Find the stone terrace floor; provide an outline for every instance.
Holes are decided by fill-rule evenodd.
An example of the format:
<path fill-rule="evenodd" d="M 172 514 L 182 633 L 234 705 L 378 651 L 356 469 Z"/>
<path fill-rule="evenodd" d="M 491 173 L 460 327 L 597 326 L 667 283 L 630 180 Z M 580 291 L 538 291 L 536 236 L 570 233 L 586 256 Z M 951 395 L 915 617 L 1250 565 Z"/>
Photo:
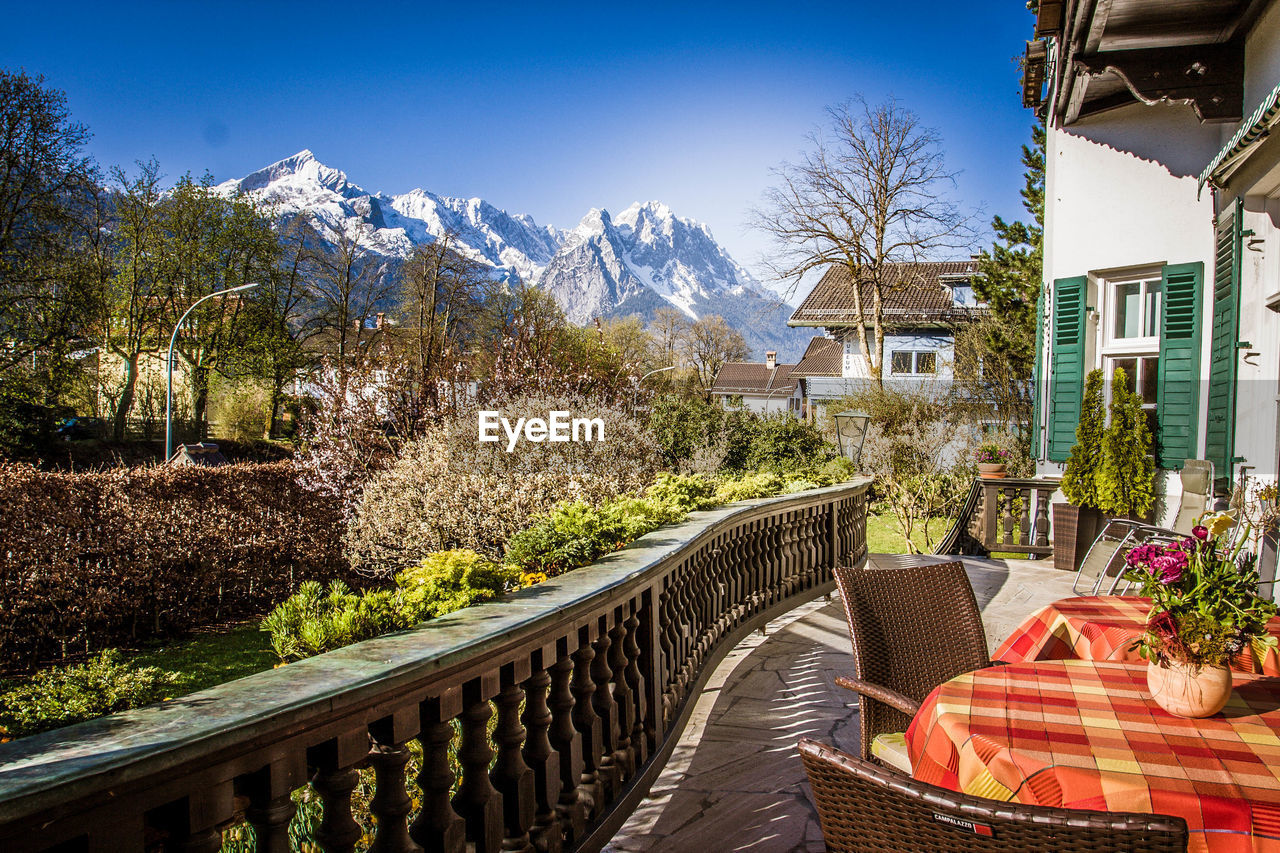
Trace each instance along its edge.
<path fill-rule="evenodd" d="M 848 690 L 835 686 L 834 676 L 848 670 L 850 644 L 838 593 L 829 601 L 821 599 L 793 610 L 735 648 L 715 671 L 666 767 L 646 798 L 605 849 L 606 853 L 729 853 L 736 850 L 757 853 L 818 853 L 825 850 L 817 818 L 807 795 L 803 770 L 794 745 L 803 734 L 857 753 L 857 709 Z M 965 559 L 992 650 L 1035 608 L 1070 595 L 1073 576 L 1052 569 L 1048 561 Z M 947 557 L 871 555 L 872 564 L 887 568 L 902 562 L 943 562 Z"/>

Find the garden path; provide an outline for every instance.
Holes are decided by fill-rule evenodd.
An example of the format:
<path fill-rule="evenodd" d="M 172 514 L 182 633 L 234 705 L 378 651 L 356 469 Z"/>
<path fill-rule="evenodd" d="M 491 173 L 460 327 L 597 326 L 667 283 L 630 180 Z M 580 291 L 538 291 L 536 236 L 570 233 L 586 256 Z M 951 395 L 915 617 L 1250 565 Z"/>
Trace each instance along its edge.
<path fill-rule="evenodd" d="M 819 853 L 825 849 L 795 746 L 800 736 L 808 736 L 856 753 L 858 736 L 856 705 L 849 703 L 850 693 L 834 684 L 834 677 L 847 669 L 850 648 L 842 607 L 836 596 L 796 608 L 735 648 L 718 667 L 695 707 L 685 732 L 652 790 L 606 848 L 604 853 L 729 853 L 736 850 L 757 853 Z M 1032 611 L 1049 602 L 1069 596 L 1072 576 L 1049 568 L 1046 561 L 964 559 L 978 600 L 992 650 Z M 947 557 L 871 555 L 872 563 L 882 568 L 909 562 L 943 562 Z"/>

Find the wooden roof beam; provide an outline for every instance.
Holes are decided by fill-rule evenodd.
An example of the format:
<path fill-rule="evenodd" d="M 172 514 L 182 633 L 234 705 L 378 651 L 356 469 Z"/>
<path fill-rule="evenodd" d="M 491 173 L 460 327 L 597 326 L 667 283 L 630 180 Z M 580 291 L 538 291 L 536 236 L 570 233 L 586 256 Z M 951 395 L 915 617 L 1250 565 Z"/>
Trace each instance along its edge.
<path fill-rule="evenodd" d="M 1076 64 L 1079 75 L 1088 78 L 1097 77 L 1109 72 L 1116 74 L 1139 101 L 1151 105 L 1161 102 L 1190 104 L 1202 122 L 1239 121 L 1243 114 L 1244 47 L 1241 40 L 1224 44 L 1210 44 L 1185 47 L 1116 51 L 1077 57 Z M 1074 120 L 1087 105 L 1082 99 L 1080 107 L 1069 120 Z"/>

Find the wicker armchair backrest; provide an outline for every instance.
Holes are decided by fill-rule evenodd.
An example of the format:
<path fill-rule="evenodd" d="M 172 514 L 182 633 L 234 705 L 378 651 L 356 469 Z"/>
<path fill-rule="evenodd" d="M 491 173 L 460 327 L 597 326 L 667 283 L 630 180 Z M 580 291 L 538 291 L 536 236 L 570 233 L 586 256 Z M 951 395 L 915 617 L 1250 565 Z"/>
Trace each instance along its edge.
<path fill-rule="evenodd" d="M 989 665 L 989 650 L 974 592 L 962 562 L 885 569 L 837 567 L 834 572 L 841 592 L 853 648 L 853 676 L 896 691 L 919 703 L 938 685 L 957 676 Z M 906 714 L 865 696 L 860 705 L 863 759 L 870 756 L 871 742 L 877 734 L 904 731 L 911 721 Z"/>
<path fill-rule="evenodd" d="M 1115 851 L 1119 853 L 1173 853 L 1187 850 L 1187 824 L 1180 818 L 1161 815 L 1101 812 L 1022 805 L 961 794 L 911 779 L 895 770 L 868 762 L 806 738 L 801 740 L 799 746 L 829 853 L 884 853 L 890 851 Z"/>

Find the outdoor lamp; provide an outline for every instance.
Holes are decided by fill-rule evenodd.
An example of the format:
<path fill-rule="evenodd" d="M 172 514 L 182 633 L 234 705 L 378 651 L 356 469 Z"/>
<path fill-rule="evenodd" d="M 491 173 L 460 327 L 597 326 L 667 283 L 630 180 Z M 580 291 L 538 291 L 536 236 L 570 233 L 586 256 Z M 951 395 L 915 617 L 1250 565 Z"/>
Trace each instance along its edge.
<path fill-rule="evenodd" d="M 870 416 L 864 412 L 857 410 L 847 410 L 833 415 L 840 451 L 843 456 L 856 464 L 860 465 L 862 448 L 870 420 Z"/>

